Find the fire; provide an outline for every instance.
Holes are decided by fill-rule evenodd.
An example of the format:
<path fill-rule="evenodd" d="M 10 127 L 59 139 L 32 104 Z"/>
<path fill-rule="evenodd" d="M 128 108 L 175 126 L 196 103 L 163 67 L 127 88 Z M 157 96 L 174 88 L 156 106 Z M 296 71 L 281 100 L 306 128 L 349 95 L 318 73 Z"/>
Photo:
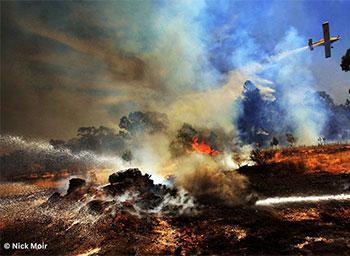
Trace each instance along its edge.
<path fill-rule="evenodd" d="M 196 137 L 194 137 L 193 140 L 192 148 L 196 151 L 202 153 L 214 156 L 219 154 L 220 152 L 212 148 L 207 144 L 204 141 L 200 143 L 198 143 L 198 138 Z"/>

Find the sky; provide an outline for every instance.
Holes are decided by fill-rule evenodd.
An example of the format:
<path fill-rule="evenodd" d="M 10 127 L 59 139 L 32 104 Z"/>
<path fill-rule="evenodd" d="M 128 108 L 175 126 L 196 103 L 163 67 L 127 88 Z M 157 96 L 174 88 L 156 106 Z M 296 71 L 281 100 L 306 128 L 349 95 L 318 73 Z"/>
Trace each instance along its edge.
<path fill-rule="evenodd" d="M 350 46 L 350 27 L 348 13 L 350 9 L 350 1 L 189 1 L 158 1 L 43 1 L 1 1 L 1 132 L 30 137 L 67 139 L 73 137 L 79 127 L 104 125 L 117 129 L 119 117 L 136 110 L 155 110 L 173 114 L 174 118 L 186 119 L 188 111 L 178 112 L 179 105 L 187 104 L 194 93 L 209 92 L 203 95 L 222 95 L 210 92 L 220 90 L 229 84 L 240 91 L 244 83 L 232 74 L 252 63 L 262 63 L 279 53 L 307 45 L 307 39 L 311 38 L 315 41 L 322 38 L 322 23 L 329 20 L 331 36 L 341 35 L 342 39 L 334 44 L 331 58 L 325 59 L 323 48 L 317 48 L 313 51 L 302 51 L 293 61 L 292 69 L 286 69 L 288 63 L 275 63 L 274 71 L 259 72 L 259 81 L 266 80 L 279 86 L 288 86 L 298 82 L 300 88 L 327 91 L 337 103 L 345 103 L 350 85 L 350 74 L 340 70 L 340 60 Z M 200 115 L 209 122 L 211 116 L 202 114 L 207 109 L 197 109 L 192 115 Z M 279 64 L 282 71 L 289 71 L 290 79 L 282 79 Z M 219 105 L 218 97 L 212 97 L 211 106 Z M 230 84 L 232 79 L 240 82 Z M 203 103 L 195 105 L 204 108 Z"/>

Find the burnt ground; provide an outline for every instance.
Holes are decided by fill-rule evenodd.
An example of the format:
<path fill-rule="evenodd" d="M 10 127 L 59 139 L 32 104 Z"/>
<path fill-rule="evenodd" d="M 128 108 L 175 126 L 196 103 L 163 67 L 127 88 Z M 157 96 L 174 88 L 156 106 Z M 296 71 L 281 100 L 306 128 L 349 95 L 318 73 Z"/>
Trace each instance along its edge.
<path fill-rule="evenodd" d="M 148 216 L 139 218 L 126 213 L 115 219 L 101 219 L 93 225 L 83 224 L 71 227 L 63 221 L 57 222 L 55 218 L 34 216 L 29 220 L 25 222 L 18 220 L 2 229 L 2 242 L 22 241 L 21 242 L 43 241 L 48 244 L 48 249 L 44 251 L 6 251 L 2 250 L 1 254 L 34 255 L 75 255 L 97 248 L 99 255 L 151 255 L 158 254 L 169 255 L 178 253 L 183 255 L 187 254 L 218 255 L 253 255 L 310 254 L 348 255 L 350 248 L 350 209 L 349 204 L 341 203 L 328 203 L 322 204 L 298 205 L 268 209 L 249 207 L 232 208 L 208 207 L 196 216 L 186 216 L 164 217 Z"/>
<path fill-rule="evenodd" d="M 51 198 L 51 203 L 46 202 L 55 190 L 46 188 L 37 188 L 29 192 L 13 193 L 1 195 L 1 255 L 80 255 L 138 255 L 259 255 L 350 255 L 350 201 L 333 201 L 314 203 L 299 203 L 268 206 L 243 205 L 232 207 L 228 207 L 219 203 L 215 204 L 203 202 L 195 211 L 180 213 L 176 211 L 149 212 L 140 202 L 131 201 L 125 202 L 110 212 L 103 203 L 95 203 L 86 210 L 85 198 L 86 192 L 93 193 L 91 188 L 85 188 L 83 182 L 77 181 L 78 188 L 68 195 L 62 193 Z M 249 177 L 251 189 L 255 191 L 259 198 L 298 195 L 315 195 L 349 193 L 350 173 L 345 171 L 339 173 L 322 170 L 315 172 L 304 171 L 304 167 L 290 163 L 268 163 L 262 166 L 242 167 L 238 171 Z M 48 245 L 46 250 L 3 250 L 4 242 L 34 242 L 44 242 Z M 163 195 L 172 192 L 160 187 L 156 189 L 143 177 L 142 182 L 148 185 L 153 194 L 149 195 L 142 189 L 136 189 L 143 199 L 153 201 L 158 199 L 154 195 Z M 135 211 L 132 204 L 140 204 L 141 210 Z M 93 190 L 96 195 L 99 191 Z M 121 192 L 111 189 L 116 193 Z M 35 185 L 25 185 L 31 187 Z"/>

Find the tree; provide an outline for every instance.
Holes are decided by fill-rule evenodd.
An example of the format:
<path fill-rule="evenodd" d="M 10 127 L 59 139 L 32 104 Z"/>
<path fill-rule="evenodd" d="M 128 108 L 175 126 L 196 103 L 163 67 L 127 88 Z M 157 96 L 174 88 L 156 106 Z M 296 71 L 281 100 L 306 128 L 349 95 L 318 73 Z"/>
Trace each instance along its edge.
<path fill-rule="evenodd" d="M 345 106 L 350 106 L 350 100 L 348 98 L 345 103 Z M 350 88 L 348 91 L 350 95 Z"/>
<path fill-rule="evenodd" d="M 77 136 L 84 137 L 92 136 L 95 132 L 96 128 L 93 126 L 91 127 L 82 127 L 78 128 L 77 135 Z"/>
<path fill-rule="evenodd" d="M 346 72 L 349 71 L 350 71 L 350 48 L 349 48 L 344 56 L 342 57 L 340 67 L 341 65 L 342 70 Z"/>
<path fill-rule="evenodd" d="M 286 133 L 287 142 L 289 143 L 291 147 L 295 144 L 296 140 L 294 136 L 290 133 Z"/>
<path fill-rule="evenodd" d="M 60 140 L 51 139 L 49 142 L 51 146 L 52 145 L 55 149 L 62 149 L 62 148 L 66 147 L 65 142 L 66 141 Z"/>
<path fill-rule="evenodd" d="M 280 143 L 279 142 L 276 137 L 273 137 L 272 141 L 270 142 L 270 146 L 273 146 L 271 147 L 276 146 Z"/>
<path fill-rule="evenodd" d="M 250 154 L 250 159 L 259 165 L 264 165 L 266 162 L 267 158 L 263 151 L 259 148 L 256 148 L 252 150 Z"/>
<path fill-rule="evenodd" d="M 318 136 L 318 145 L 324 145 L 326 140 L 325 137 L 320 136 L 319 138 Z"/>
<path fill-rule="evenodd" d="M 129 150 L 125 150 L 127 151 L 124 151 L 122 155 L 122 159 L 128 162 L 129 162 L 133 159 L 132 152 Z"/>
<path fill-rule="evenodd" d="M 77 132 L 77 136 L 80 137 L 78 140 L 79 145 L 80 149 L 85 150 L 87 150 L 96 151 L 99 145 L 98 141 L 95 135 L 97 130 L 94 126 L 90 127 L 80 127 Z"/>
<path fill-rule="evenodd" d="M 147 112 L 135 111 L 137 112 L 130 112 L 127 116 L 123 116 L 120 120 L 119 127 L 124 130 L 131 134 L 150 133 L 150 134 L 158 132 L 165 132 L 168 126 L 168 119 L 166 114 L 154 111 L 154 112 L 149 111 Z"/>

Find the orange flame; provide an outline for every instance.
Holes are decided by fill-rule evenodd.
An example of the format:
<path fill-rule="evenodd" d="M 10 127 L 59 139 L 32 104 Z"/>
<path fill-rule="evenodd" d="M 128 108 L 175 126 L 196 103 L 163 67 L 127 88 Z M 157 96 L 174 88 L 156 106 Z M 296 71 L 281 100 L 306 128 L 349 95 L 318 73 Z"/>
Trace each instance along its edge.
<path fill-rule="evenodd" d="M 192 148 L 196 151 L 201 153 L 214 156 L 219 154 L 220 152 L 211 148 L 211 147 L 204 142 L 198 143 L 198 138 L 194 137 L 193 140 Z"/>

